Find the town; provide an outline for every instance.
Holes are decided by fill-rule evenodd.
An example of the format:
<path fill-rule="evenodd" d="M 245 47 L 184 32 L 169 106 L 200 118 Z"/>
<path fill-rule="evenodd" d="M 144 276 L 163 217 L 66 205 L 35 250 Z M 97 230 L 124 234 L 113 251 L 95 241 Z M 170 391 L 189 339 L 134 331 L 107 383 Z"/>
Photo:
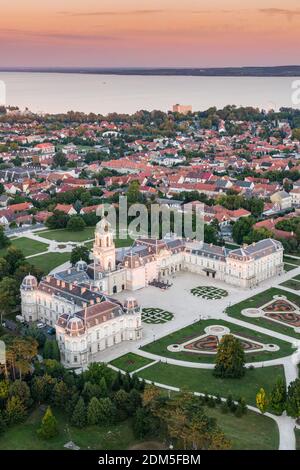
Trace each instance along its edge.
<path fill-rule="evenodd" d="M 41 422 L 39 405 L 46 406 L 39 432 L 28 433 L 28 449 L 35 440 L 39 449 L 44 439 L 69 448 L 85 448 L 96 445 L 97 438 L 106 445 L 105 431 L 118 428 L 118 436 L 109 442 L 112 449 L 129 448 L 178 448 L 183 440 L 188 448 L 227 449 L 296 449 L 300 444 L 300 378 L 300 110 L 289 108 L 266 112 L 255 108 L 230 106 L 193 112 L 192 106 L 175 104 L 170 112 L 140 110 L 132 115 L 112 113 L 106 116 L 71 111 L 65 114 L 38 114 L 12 106 L 0 108 L 0 340 L 5 347 L 6 357 L 0 369 L 0 438 L 9 449 L 17 428 L 25 429 L 27 419 Z M 159 222 L 157 238 L 152 236 L 151 221 L 146 231 L 120 230 L 120 220 L 113 228 L 104 211 L 110 205 L 118 216 L 122 197 L 126 198 L 129 208 L 141 203 L 149 215 L 154 204 L 170 215 L 170 231 L 164 232 Z M 203 240 L 183 238 L 175 229 L 174 217 L 190 213 L 193 222 L 203 220 Z M 171 420 L 174 409 L 189 421 L 185 430 Z M 208 417 L 214 418 L 211 430 L 203 437 L 202 427 Z M 72 429 L 68 435 L 61 429 L 66 418 Z M 170 400 L 163 405 L 163 393 L 168 390 Z M 126 221 L 129 225 L 133 218 L 129 213 Z M 197 429 L 191 438 L 191 425 Z"/>

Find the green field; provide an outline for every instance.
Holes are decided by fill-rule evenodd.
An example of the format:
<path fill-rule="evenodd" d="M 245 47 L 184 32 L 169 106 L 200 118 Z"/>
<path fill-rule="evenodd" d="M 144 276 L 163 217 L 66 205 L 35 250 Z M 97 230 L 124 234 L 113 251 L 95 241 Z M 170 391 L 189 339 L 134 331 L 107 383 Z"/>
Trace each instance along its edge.
<path fill-rule="evenodd" d="M 103 426 L 90 426 L 80 429 L 68 425 L 65 415 L 54 410 L 55 416 L 58 422 L 59 430 L 59 435 L 53 439 L 45 440 L 38 438 L 37 433 L 44 412 L 37 408 L 28 418 L 25 423 L 19 424 L 7 429 L 0 439 L 0 450 L 63 450 L 66 443 L 72 441 L 83 450 L 125 450 L 139 443 L 141 449 L 150 449 L 154 447 L 143 446 L 142 442 L 134 437 L 130 420 L 117 425 Z M 233 450 L 255 450 L 272 450 L 278 449 L 279 437 L 276 423 L 271 419 L 250 411 L 245 416 L 238 418 L 231 413 L 222 414 L 219 407 L 205 409 L 206 414 L 216 419 L 219 425 L 225 434 L 231 441 Z M 157 439 L 156 443 L 161 445 Z"/>
<path fill-rule="evenodd" d="M 132 372 L 146 365 L 150 364 L 153 360 L 143 357 L 133 353 L 128 353 L 112 361 L 111 364 L 116 367 L 126 372 Z"/>
<path fill-rule="evenodd" d="M 271 336 L 265 335 L 255 331 L 241 327 L 232 323 L 221 320 L 200 320 L 200 321 L 159 339 L 143 347 L 142 350 L 165 357 L 186 361 L 206 363 L 213 363 L 215 360 L 215 355 L 181 351 L 177 352 L 171 352 L 166 348 L 172 344 L 180 344 L 204 334 L 204 329 L 210 325 L 223 325 L 229 327 L 231 332 L 262 343 L 267 344 L 271 343 L 279 346 L 281 350 L 272 352 L 266 351 L 250 353 L 246 353 L 246 358 L 247 362 L 252 362 L 265 360 L 269 360 L 290 355 L 294 352 L 290 343 L 285 342 Z"/>
<path fill-rule="evenodd" d="M 232 317 L 237 318 L 244 321 L 255 324 L 268 329 L 273 330 L 291 337 L 300 338 L 300 333 L 295 333 L 293 328 L 283 325 L 274 322 L 263 317 L 259 318 L 254 318 L 246 317 L 240 313 L 242 309 L 253 307 L 259 307 L 265 304 L 269 301 L 272 300 L 274 295 L 281 295 L 286 296 L 289 300 L 293 302 L 300 307 L 300 296 L 281 289 L 271 288 L 258 294 L 241 302 L 231 306 L 226 309 L 227 314 Z"/>
<path fill-rule="evenodd" d="M 248 410 L 247 414 L 239 418 L 236 417 L 231 413 L 224 414 L 220 412 L 220 407 L 214 408 L 206 408 L 206 413 L 210 416 L 216 418 L 219 425 L 226 437 L 232 441 L 232 450 L 277 450 L 279 446 L 279 434 L 276 422 L 272 419 L 257 413 Z"/>
<path fill-rule="evenodd" d="M 85 227 L 84 230 L 76 232 L 69 231 L 66 229 L 53 230 L 40 232 L 39 235 L 44 238 L 51 240 L 54 240 L 58 242 L 83 242 L 94 238 L 95 227 Z"/>
<path fill-rule="evenodd" d="M 91 426 L 81 429 L 76 428 L 68 425 L 64 415 L 54 410 L 55 417 L 57 418 L 59 427 L 59 435 L 53 439 L 47 440 L 40 439 L 37 435 L 37 430 L 40 426 L 40 423 L 44 413 L 37 408 L 29 417 L 25 423 L 20 424 L 8 429 L 0 438 L 0 450 L 63 450 L 65 444 L 71 440 L 82 449 L 88 449 L 111 450 L 115 449 L 120 450 L 125 449 L 139 441 L 134 438 L 130 421 L 121 422 L 122 424 L 106 426 Z"/>
<path fill-rule="evenodd" d="M 284 256 L 283 259 L 284 262 L 300 266 L 300 258 L 295 258 L 287 256 Z"/>
<path fill-rule="evenodd" d="M 288 272 L 292 270 L 297 268 L 297 266 L 296 265 L 292 265 L 287 263 L 284 263 L 284 269 L 287 273 Z"/>
<path fill-rule="evenodd" d="M 14 246 L 22 251 L 25 257 L 29 256 L 47 251 L 48 247 L 48 244 L 44 243 L 25 237 L 19 237 L 21 238 L 16 238 L 12 240 L 11 241 L 11 245 L 10 243 L 9 247 Z M 7 251 L 8 246 L 7 248 L 3 249 L 0 250 L 0 256 L 4 256 Z"/>
<path fill-rule="evenodd" d="M 268 394 L 279 376 L 284 380 L 284 371 L 283 366 L 272 366 L 247 370 L 245 376 L 240 379 L 223 379 L 214 377 L 212 369 L 203 369 L 191 368 L 161 363 L 157 363 L 137 373 L 139 377 L 155 382 L 192 391 L 211 394 L 214 395 L 218 393 L 226 398 L 230 393 L 235 400 L 243 397 L 248 404 L 255 405 L 255 399 L 258 391 L 262 386 Z"/>
<path fill-rule="evenodd" d="M 297 291 L 300 290 L 300 281 L 294 280 L 294 278 L 292 279 L 290 279 L 280 284 L 282 286 L 287 287 L 289 288 Z"/>
<path fill-rule="evenodd" d="M 69 260 L 70 260 L 70 255 L 69 251 L 64 253 L 47 253 L 43 255 L 33 257 L 28 260 L 31 264 L 39 268 L 45 273 L 47 274 L 53 269 Z"/>

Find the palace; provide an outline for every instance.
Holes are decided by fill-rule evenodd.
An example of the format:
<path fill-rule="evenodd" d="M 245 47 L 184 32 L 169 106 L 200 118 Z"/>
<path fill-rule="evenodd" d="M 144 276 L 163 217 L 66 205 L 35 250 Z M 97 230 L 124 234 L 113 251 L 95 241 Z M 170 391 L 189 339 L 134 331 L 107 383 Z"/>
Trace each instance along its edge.
<path fill-rule="evenodd" d="M 233 250 L 201 242 L 183 240 L 171 235 L 162 240 L 146 239 L 137 239 L 130 248 L 115 249 L 113 232 L 108 221 L 104 218 L 97 224 L 93 249 L 93 261 L 90 265 L 80 260 L 74 267 L 45 277 L 38 283 L 35 277 L 29 275 L 25 277 L 21 286 L 21 297 L 22 315 L 27 322 L 40 321 L 56 328 L 56 334 L 61 354 L 62 362 L 69 367 L 76 367 L 88 364 L 96 353 L 120 342 L 137 340 L 142 338 L 141 312 L 136 300 L 131 296 L 122 304 L 111 296 L 125 290 L 133 291 L 147 287 L 154 280 L 166 280 L 178 271 L 187 271 L 221 281 L 238 287 L 249 288 L 283 272 L 283 248 L 281 243 L 272 239 L 265 239 L 254 244 Z"/>

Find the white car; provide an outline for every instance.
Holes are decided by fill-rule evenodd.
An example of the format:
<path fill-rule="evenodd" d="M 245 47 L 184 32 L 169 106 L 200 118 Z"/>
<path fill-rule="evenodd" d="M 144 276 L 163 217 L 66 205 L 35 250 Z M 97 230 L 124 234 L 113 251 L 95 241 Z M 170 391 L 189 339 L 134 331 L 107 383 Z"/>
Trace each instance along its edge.
<path fill-rule="evenodd" d="M 40 322 L 38 324 L 37 322 L 37 326 L 36 324 L 37 328 L 41 329 L 45 327 L 46 325 L 44 323 Z"/>

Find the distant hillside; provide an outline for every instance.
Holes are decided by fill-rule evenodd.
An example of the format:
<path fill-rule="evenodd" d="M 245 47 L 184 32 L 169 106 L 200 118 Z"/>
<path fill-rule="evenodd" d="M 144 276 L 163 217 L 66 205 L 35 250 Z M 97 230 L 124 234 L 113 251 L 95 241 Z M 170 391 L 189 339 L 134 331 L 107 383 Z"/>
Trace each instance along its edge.
<path fill-rule="evenodd" d="M 161 76 L 219 76 L 242 77 L 296 77 L 300 76 L 300 65 L 293 65 L 289 66 L 257 67 L 237 67 L 215 68 L 96 68 L 80 67 L 76 68 L 66 67 L 57 67 L 47 68 L 29 67 L 25 68 L 17 67 L 0 67 L 0 72 L 27 72 L 50 73 L 73 73 L 96 74 L 130 75 Z"/>

